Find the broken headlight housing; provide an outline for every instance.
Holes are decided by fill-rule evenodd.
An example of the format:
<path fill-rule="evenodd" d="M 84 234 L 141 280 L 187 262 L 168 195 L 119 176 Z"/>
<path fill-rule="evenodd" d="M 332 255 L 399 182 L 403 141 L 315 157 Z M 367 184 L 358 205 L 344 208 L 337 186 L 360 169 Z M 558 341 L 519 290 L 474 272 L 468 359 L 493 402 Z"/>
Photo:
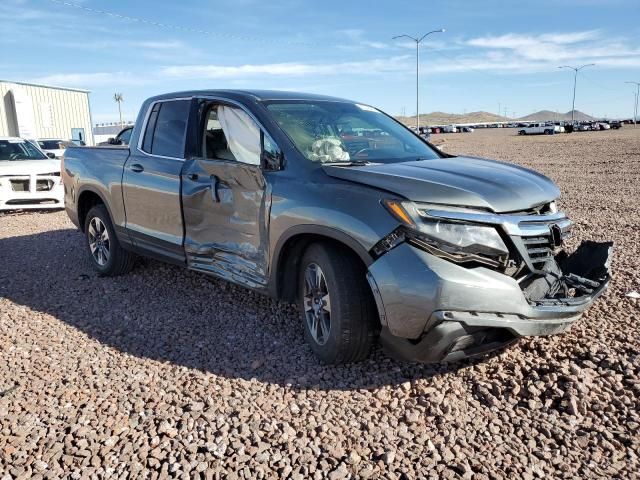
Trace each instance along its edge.
<path fill-rule="evenodd" d="M 433 254 L 458 263 L 466 263 L 470 262 L 486 264 L 495 267 L 505 267 L 508 261 L 509 251 L 500 234 L 495 227 L 477 224 L 453 222 L 429 217 L 420 211 L 417 205 L 412 202 L 402 202 L 394 200 L 388 200 L 383 202 L 385 206 L 393 216 L 408 228 L 407 241 Z M 446 207 L 458 211 L 463 210 L 455 207 Z"/>

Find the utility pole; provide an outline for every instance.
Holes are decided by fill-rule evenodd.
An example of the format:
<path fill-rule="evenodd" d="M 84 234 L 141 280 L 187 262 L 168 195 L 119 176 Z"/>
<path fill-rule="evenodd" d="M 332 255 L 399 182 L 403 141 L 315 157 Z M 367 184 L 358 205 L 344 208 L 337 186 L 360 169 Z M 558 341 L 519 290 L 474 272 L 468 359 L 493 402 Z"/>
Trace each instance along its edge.
<path fill-rule="evenodd" d="M 501 116 L 501 102 L 498 102 L 498 116 Z"/>
<path fill-rule="evenodd" d="M 416 130 L 419 134 L 420 121 L 419 106 L 419 46 L 422 41 L 429 35 L 435 33 L 445 33 L 445 28 L 437 30 L 431 31 L 425 34 L 419 38 L 404 34 L 392 37 L 393 40 L 405 37 L 412 40 L 416 43 Z"/>
<path fill-rule="evenodd" d="M 638 127 L 637 126 L 638 107 L 638 103 L 640 95 L 640 82 L 628 81 L 624 83 L 631 84 L 632 84 L 636 85 L 637 89 L 636 93 L 635 94 L 634 117 L 634 128 Z"/>
<path fill-rule="evenodd" d="M 122 116 L 121 103 L 122 103 L 124 99 L 122 93 L 115 93 L 114 96 L 114 101 L 118 103 L 119 115 L 120 125 L 122 129 L 123 126 L 123 120 Z"/>
<path fill-rule="evenodd" d="M 573 91 L 572 114 L 572 125 L 574 125 L 575 107 L 576 88 L 577 82 L 577 76 L 578 72 L 584 68 L 591 66 L 595 66 L 595 64 L 586 64 L 579 67 L 567 66 L 558 66 L 559 69 L 567 68 L 573 70 L 574 70 L 574 82 Z"/>

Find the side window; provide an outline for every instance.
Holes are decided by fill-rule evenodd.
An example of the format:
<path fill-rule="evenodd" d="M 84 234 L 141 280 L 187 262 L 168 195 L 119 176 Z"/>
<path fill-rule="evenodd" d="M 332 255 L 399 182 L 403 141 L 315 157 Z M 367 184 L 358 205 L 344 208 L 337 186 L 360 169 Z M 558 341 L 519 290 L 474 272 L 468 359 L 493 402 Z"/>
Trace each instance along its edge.
<path fill-rule="evenodd" d="M 205 158 L 227 160 L 260 166 L 261 140 L 260 129 L 250 116 L 240 108 L 223 105 L 212 105 L 207 112 L 205 120 L 205 129 L 203 136 L 203 151 Z"/>
<path fill-rule="evenodd" d="M 218 117 L 218 107 L 214 105 L 210 107 L 206 115 L 203 148 L 204 157 L 208 159 L 219 159 L 236 161 L 235 157 L 229 148 L 228 142 Z"/>
<path fill-rule="evenodd" d="M 155 104 L 149 116 L 146 129 L 143 140 L 143 150 L 148 153 L 161 156 L 180 158 L 184 157 L 184 138 L 190 106 L 190 100 L 178 100 L 174 101 L 166 101 Z"/>
<path fill-rule="evenodd" d="M 143 139 L 142 150 L 148 153 L 151 153 L 151 148 L 158 115 L 161 106 L 160 102 L 154 105 L 147 122 L 146 128 Z"/>
<path fill-rule="evenodd" d="M 185 100 L 163 102 L 157 117 L 153 138 L 151 153 L 157 155 L 180 158 L 184 157 L 184 138 L 190 106 L 190 101 Z"/>

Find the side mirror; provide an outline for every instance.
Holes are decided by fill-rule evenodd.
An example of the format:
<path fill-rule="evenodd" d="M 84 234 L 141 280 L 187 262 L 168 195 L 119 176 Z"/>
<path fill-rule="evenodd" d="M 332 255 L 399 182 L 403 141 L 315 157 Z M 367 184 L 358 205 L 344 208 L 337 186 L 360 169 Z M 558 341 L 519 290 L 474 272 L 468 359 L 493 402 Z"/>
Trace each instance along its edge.
<path fill-rule="evenodd" d="M 108 144 L 113 145 L 117 145 L 118 143 L 115 138 L 112 137 L 108 139 Z"/>
<path fill-rule="evenodd" d="M 46 156 L 51 159 L 56 159 L 56 155 L 54 153 L 48 152 L 47 151 Z"/>
<path fill-rule="evenodd" d="M 261 158 L 261 164 L 265 170 L 274 171 L 278 171 L 282 169 L 284 165 L 284 156 L 280 150 L 274 152 L 268 151 L 262 151 Z"/>
<path fill-rule="evenodd" d="M 269 135 L 262 131 L 261 132 L 261 152 L 260 159 L 262 167 L 266 170 L 273 171 L 278 171 L 284 168 L 284 156 L 277 144 L 273 141 Z"/>

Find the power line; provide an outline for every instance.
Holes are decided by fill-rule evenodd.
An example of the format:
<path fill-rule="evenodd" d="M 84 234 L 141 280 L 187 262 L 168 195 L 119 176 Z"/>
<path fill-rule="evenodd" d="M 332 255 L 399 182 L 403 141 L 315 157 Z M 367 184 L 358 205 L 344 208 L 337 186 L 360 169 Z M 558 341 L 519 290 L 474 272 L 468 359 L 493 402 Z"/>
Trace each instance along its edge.
<path fill-rule="evenodd" d="M 433 49 L 430 52 L 434 53 L 459 65 L 464 68 L 489 77 L 494 78 L 504 78 L 504 74 L 502 76 L 489 73 L 487 71 L 473 67 L 458 60 L 454 57 L 444 54 L 442 51 Z"/>
<path fill-rule="evenodd" d="M 602 89 L 612 91 L 619 92 L 619 89 L 605 86 L 598 82 L 594 80 L 588 75 L 587 75 L 583 72 L 581 72 L 581 76 L 585 79 L 590 83 Z"/>
<path fill-rule="evenodd" d="M 305 46 L 317 46 L 317 44 L 309 42 L 284 40 L 262 37 L 256 37 L 231 34 L 188 27 L 167 23 L 163 23 L 139 17 L 134 17 L 129 15 L 125 15 L 110 11 L 93 8 L 84 5 L 62 0 L 47 0 L 50 2 L 62 6 L 73 8 L 97 15 L 101 15 L 119 19 L 171 30 L 200 34 L 222 38 L 252 42 L 268 43 L 292 45 Z"/>

